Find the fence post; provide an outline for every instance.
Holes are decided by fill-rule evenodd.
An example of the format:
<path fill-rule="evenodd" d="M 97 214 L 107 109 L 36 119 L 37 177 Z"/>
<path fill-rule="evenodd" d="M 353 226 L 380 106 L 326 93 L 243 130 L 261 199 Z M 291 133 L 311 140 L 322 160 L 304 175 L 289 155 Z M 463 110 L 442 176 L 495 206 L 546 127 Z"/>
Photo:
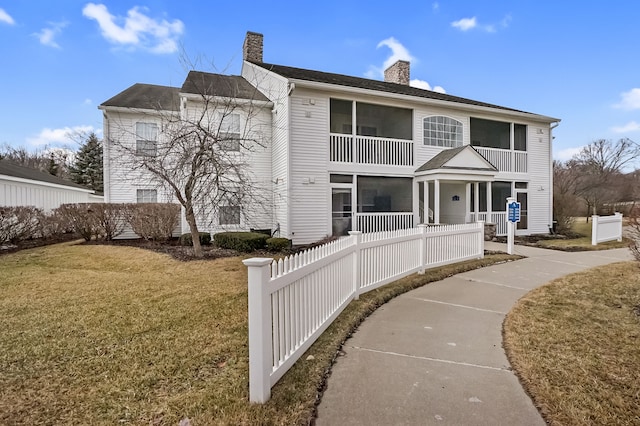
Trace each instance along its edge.
<path fill-rule="evenodd" d="M 359 299 L 361 284 L 361 252 L 360 245 L 362 241 L 362 231 L 349 231 L 349 235 L 353 238 L 355 247 L 354 250 L 353 270 L 354 292 L 353 299 L 357 300 Z"/>
<path fill-rule="evenodd" d="M 484 254 L 485 236 L 485 228 L 484 226 L 485 222 L 483 221 L 477 221 L 478 225 L 480 229 L 479 235 L 480 245 L 479 244 L 480 250 L 480 254 L 479 258 L 481 259 L 484 258 Z"/>
<path fill-rule="evenodd" d="M 615 216 L 618 221 L 619 228 L 618 233 L 618 237 L 617 241 L 620 242 L 622 241 L 623 221 L 623 217 L 622 213 L 618 212 L 615 212 Z"/>
<path fill-rule="evenodd" d="M 243 261 L 244 265 L 248 267 L 248 315 L 249 337 L 249 398 L 252 403 L 264 403 L 270 399 L 271 383 L 270 375 L 273 367 L 272 356 L 272 333 L 270 293 L 268 287 L 271 276 L 270 265 L 274 259 L 268 258 L 251 258 Z"/>
<path fill-rule="evenodd" d="M 598 220 L 599 216 L 597 215 L 592 215 L 592 244 L 593 246 L 597 245 L 598 241 Z"/>
<path fill-rule="evenodd" d="M 426 239 L 427 225 L 425 224 L 419 224 L 418 227 L 420 230 L 420 268 L 417 274 L 424 274 L 426 267 L 426 259 L 427 243 Z"/>

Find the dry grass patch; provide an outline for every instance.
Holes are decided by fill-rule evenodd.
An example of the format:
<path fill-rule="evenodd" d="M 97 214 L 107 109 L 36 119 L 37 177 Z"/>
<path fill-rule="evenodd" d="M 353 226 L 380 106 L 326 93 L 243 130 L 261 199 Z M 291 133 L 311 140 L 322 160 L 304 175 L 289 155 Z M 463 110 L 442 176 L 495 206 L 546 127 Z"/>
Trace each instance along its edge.
<path fill-rule="evenodd" d="M 533 291 L 521 299 L 505 320 L 504 327 L 505 348 L 512 365 L 543 415 L 551 424 L 574 425 L 595 424 L 640 425 L 640 394 L 638 384 L 640 364 L 640 270 L 637 263 L 627 262 L 604 266 L 564 277 Z"/>
<path fill-rule="evenodd" d="M 341 344 L 365 317 L 378 306 L 401 292 L 456 273 L 513 258 L 505 255 L 498 255 L 433 270 L 422 276 L 415 275 L 366 295 L 350 306 L 310 350 L 316 359 L 307 362 L 304 356 L 273 390 L 273 398 L 265 405 L 248 404 L 247 289 L 246 270 L 239 257 L 181 263 L 165 255 L 130 247 L 62 244 L 15 253 L 0 257 L 0 420 L 0 424 L 175 424 L 188 417 L 193 425 L 226 424 L 307 424 L 314 415 L 319 390 Z"/>
<path fill-rule="evenodd" d="M 616 241 L 609 241 L 593 246 L 591 241 L 592 235 L 592 222 L 586 223 L 585 218 L 579 218 L 572 224 L 572 232 L 580 237 L 572 238 L 563 238 L 543 239 L 537 242 L 537 245 L 542 248 L 569 251 L 581 251 L 604 250 L 619 248 L 628 248 L 630 241 L 627 237 L 620 242 Z"/>

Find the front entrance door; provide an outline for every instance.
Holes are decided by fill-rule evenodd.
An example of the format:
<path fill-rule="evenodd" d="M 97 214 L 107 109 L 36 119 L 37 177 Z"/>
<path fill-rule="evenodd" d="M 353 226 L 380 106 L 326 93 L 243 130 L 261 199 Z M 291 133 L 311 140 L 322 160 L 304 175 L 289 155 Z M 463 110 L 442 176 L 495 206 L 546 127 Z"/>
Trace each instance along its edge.
<path fill-rule="evenodd" d="M 516 192 L 516 200 L 520 205 L 520 220 L 517 224 L 517 230 L 526 231 L 528 228 L 528 192 Z"/>
<path fill-rule="evenodd" d="M 352 230 L 352 222 L 353 218 L 352 207 L 352 188 L 332 188 L 332 236 L 341 236 L 348 235 L 348 231 Z"/>

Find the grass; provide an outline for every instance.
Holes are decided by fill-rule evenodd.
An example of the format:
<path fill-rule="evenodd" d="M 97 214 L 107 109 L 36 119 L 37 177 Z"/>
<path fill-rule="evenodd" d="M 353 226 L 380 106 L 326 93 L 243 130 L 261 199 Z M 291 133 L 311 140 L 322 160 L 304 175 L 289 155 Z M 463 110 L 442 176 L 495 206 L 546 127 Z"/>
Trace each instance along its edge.
<path fill-rule="evenodd" d="M 640 369 L 640 270 L 637 262 L 626 262 L 601 267 L 563 277 L 533 291 L 521 299 L 504 321 L 504 337 L 505 347 L 511 364 L 536 405 L 550 424 L 561 425 L 609 424 L 624 425 L 640 425 L 640 395 L 638 383 Z"/>
<path fill-rule="evenodd" d="M 570 251 L 580 251 L 603 250 L 618 248 L 624 248 L 628 247 L 630 242 L 626 237 L 621 242 L 615 241 L 609 241 L 593 246 L 591 241 L 592 235 L 592 222 L 586 223 L 585 218 L 577 218 L 572 225 L 572 231 L 576 234 L 581 236 L 577 238 L 559 239 L 561 238 L 551 239 L 544 239 L 537 242 L 537 245 L 542 248 Z"/>
<path fill-rule="evenodd" d="M 306 354 L 274 388 L 271 401 L 263 405 L 248 404 L 247 292 L 246 271 L 239 257 L 207 261 L 179 262 L 165 255 L 130 247 L 90 245 L 68 243 L 17 252 L 0 257 L 0 415 L 0 424 L 175 424 L 188 417 L 192 424 L 307 424 L 313 418 L 318 397 L 328 371 L 342 343 L 371 311 L 397 294 L 456 273 L 515 258 L 507 255 L 490 255 L 482 259 L 430 270 L 424 275 L 414 275 L 365 295 L 350 305 L 309 351 L 314 357 L 308 360 Z"/>

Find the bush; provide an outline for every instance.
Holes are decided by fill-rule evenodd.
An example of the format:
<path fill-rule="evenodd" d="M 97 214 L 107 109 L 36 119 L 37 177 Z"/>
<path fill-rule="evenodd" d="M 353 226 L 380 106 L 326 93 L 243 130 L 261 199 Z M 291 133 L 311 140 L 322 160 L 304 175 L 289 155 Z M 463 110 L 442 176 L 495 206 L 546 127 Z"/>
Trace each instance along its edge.
<path fill-rule="evenodd" d="M 98 225 L 98 235 L 95 237 L 101 237 L 108 241 L 112 240 L 123 233 L 127 223 L 126 214 L 127 205 L 123 204 L 99 203 L 92 203 L 88 205 L 89 207 L 89 213 L 93 215 Z"/>
<path fill-rule="evenodd" d="M 134 232 L 146 240 L 163 241 L 167 240 L 171 238 L 174 230 L 178 224 L 180 213 L 180 205 L 176 204 L 162 203 L 141 203 L 139 204 L 129 204 L 127 210 L 127 219 Z"/>
<path fill-rule="evenodd" d="M 54 210 L 54 214 L 59 217 L 62 222 L 68 224 L 69 227 L 87 241 L 90 241 L 92 237 L 100 238 L 103 234 L 99 219 L 92 211 L 90 203 L 79 203 L 75 204 L 64 204 Z"/>
<path fill-rule="evenodd" d="M 266 241 L 266 246 L 267 250 L 272 251 L 283 251 L 291 249 L 291 240 L 284 238 L 268 238 Z"/>
<path fill-rule="evenodd" d="M 44 215 L 41 209 L 29 206 L 19 206 L 15 207 L 0 207 L 0 244 L 8 243 L 16 243 L 31 238 L 36 238 L 41 236 L 41 223 Z"/>
<path fill-rule="evenodd" d="M 193 242 L 191 233 L 186 233 L 181 235 L 179 241 L 181 246 L 193 246 Z M 211 237 L 210 233 L 206 232 L 199 232 L 199 240 L 201 245 L 211 245 Z"/>
<path fill-rule="evenodd" d="M 246 232 L 223 232 L 214 235 L 214 243 L 221 248 L 231 249 L 246 253 L 265 248 L 267 239 L 269 239 L 269 236 L 260 233 Z"/>

